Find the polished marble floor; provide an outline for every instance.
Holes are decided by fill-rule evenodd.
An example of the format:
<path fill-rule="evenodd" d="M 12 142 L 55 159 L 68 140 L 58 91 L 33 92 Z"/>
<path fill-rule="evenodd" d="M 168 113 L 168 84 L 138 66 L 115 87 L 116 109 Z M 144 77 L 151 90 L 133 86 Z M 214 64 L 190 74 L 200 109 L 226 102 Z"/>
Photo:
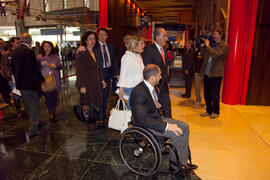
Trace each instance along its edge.
<path fill-rule="evenodd" d="M 121 180 L 144 179 L 190 179 L 195 180 L 199 179 L 228 180 L 246 179 L 255 180 L 265 180 L 270 179 L 270 117 L 270 107 L 248 106 L 235 106 L 221 105 L 221 116 L 217 119 L 203 118 L 198 115 L 204 111 L 204 106 L 194 106 L 194 93 L 191 99 L 182 99 L 181 94 L 184 88 L 170 88 L 173 114 L 174 118 L 187 122 L 190 126 L 190 143 L 192 154 L 193 162 L 199 165 L 199 169 L 189 177 L 172 177 L 168 170 L 168 157 L 164 155 L 160 171 L 154 176 L 148 178 L 135 175 L 126 168 L 121 159 L 118 148 L 118 144 L 120 133 L 109 129 L 103 129 L 92 131 L 88 131 L 84 123 L 75 119 L 72 112 L 72 106 L 78 102 L 78 93 L 74 86 L 74 77 L 70 77 L 65 83 L 59 96 L 58 111 L 58 123 L 50 123 L 48 133 L 29 139 L 25 136 L 25 132 L 28 122 L 26 118 L 20 120 L 16 120 L 15 115 L 15 108 L 11 105 L 3 109 L 5 119 L 0 122 L 0 180 L 5 179 L 81 179 L 106 180 L 117 179 Z M 42 115 L 42 121 L 48 117 L 44 103 L 44 99 L 41 99 Z M 114 105 L 116 98 L 114 95 L 110 100 L 110 108 Z"/>

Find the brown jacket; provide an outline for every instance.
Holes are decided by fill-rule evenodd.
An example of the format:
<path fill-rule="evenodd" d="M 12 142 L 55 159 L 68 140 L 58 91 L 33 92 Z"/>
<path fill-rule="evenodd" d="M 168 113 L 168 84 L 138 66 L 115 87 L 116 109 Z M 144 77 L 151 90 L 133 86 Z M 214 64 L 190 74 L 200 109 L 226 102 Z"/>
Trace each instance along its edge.
<path fill-rule="evenodd" d="M 225 62 L 227 58 L 229 46 L 228 45 L 226 42 L 220 42 L 217 47 L 216 50 L 210 47 L 209 48 L 205 47 L 202 52 L 203 60 L 204 58 L 200 74 L 200 76 L 203 76 L 205 72 L 209 57 L 210 55 L 212 58 L 212 64 L 210 70 L 209 77 L 216 77 L 223 76 L 224 74 L 224 70 Z"/>
<path fill-rule="evenodd" d="M 88 50 L 87 50 L 85 51 L 78 52 L 78 53 L 76 56 L 76 69 L 77 79 L 75 85 L 78 88 L 84 87 L 89 90 L 101 88 L 101 82 L 103 79 L 102 73 L 101 73 L 99 65 L 99 60 L 95 51 L 94 49 L 94 52 L 96 61 L 96 63 Z"/>

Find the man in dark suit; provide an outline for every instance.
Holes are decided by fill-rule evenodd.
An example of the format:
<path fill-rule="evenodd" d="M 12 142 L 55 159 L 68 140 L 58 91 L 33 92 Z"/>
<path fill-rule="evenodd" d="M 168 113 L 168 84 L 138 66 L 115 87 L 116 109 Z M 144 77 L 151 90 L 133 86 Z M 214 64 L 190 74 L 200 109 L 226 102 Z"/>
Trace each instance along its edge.
<path fill-rule="evenodd" d="M 166 45 L 166 41 L 168 41 L 167 33 L 165 29 L 163 28 L 156 28 L 154 31 L 154 38 L 155 42 L 151 45 L 145 48 L 144 52 L 143 53 L 143 60 L 145 65 L 150 64 L 156 64 L 161 70 L 162 77 L 160 82 L 159 85 L 159 90 L 161 98 L 161 103 L 163 107 L 165 117 L 172 117 L 171 112 L 171 104 L 169 95 L 168 80 L 167 82 L 168 77 L 167 68 L 167 62 L 168 64 L 166 48 L 164 46 Z"/>
<path fill-rule="evenodd" d="M 103 92 L 103 102 L 99 117 L 100 120 L 104 120 L 106 117 L 106 110 L 108 98 L 110 90 L 110 86 L 112 78 L 119 78 L 119 69 L 117 64 L 113 45 L 109 43 L 106 43 L 108 37 L 108 33 L 107 29 L 103 28 L 99 28 L 97 32 L 99 42 L 97 48 L 96 47 L 98 57 L 100 61 L 100 66 L 102 74 L 107 86 L 102 90 Z"/>
<path fill-rule="evenodd" d="M 29 115 L 30 120 L 30 124 L 28 132 L 29 137 L 34 136 L 41 133 L 39 127 L 41 127 L 40 118 L 40 108 L 39 95 L 39 91 L 41 87 L 41 83 L 45 81 L 41 73 L 40 69 L 40 65 L 36 58 L 34 52 L 31 48 L 32 41 L 32 37 L 27 33 L 23 33 L 21 37 L 21 42 L 22 42 L 20 46 L 14 49 L 13 60 L 13 72 L 16 84 L 16 89 L 20 90 L 23 100 L 24 104 Z"/>
<path fill-rule="evenodd" d="M 184 54 L 183 61 L 183 68 L 182 68 L 184 75 L 185 81 L 185 85 L 186 91 L 185 89 L 185 94 L 182 94 L 182 98 L 190 98 L 191 94 L 192 80 L 194 72 L 194 65 L 193 61 L 194 55 L 194 51 L 192 47 L 192 41 L 186 41 L 185 47 L 186 45 L 186 50 Z"/>
<path fill-rule="evenodd" d="M 179 158 L 179 162 L 178 162 L 172 149 L 170 149 L 170 154 L 169 158 L 170 162 L 170 168 L 173 173 L 181 172 L 183 176 L 191 173 L 192 169 L 196 169 L 198 167 L 195 165 L 187 165 L 188 156 L 189 140 L 189 127 L 186 123 L 176 120 L 170 118 L 166 118 L 161 115 L 159 110 L 161 107 L 160 100 L 157 92 L 154 86 L 158 84 L 161 78 L 161 72 L 159 66 L 152 64 L 150 64 L 145 67 L 143 72 L 144 80 L 135 87 L 132 92 L 130 97 L 130 101 L 132 114 L 132 124 L 135 125 L 141 126 L 150 130 L 154 135 L 159 136 L 170 138 L 170 143 L 176 147 L 178 154 Z"/>

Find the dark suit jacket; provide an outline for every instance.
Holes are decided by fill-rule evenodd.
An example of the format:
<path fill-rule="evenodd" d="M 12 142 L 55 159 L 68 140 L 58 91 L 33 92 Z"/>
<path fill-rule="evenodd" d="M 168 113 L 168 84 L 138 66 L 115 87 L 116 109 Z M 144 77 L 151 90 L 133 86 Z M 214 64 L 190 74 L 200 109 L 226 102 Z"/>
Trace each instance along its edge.
<path fill-rule="evenodd" d="M 130 97 L 130 102 L 133 119 L 132 117 L 132 123 L 133 125 L 137 125 L 158 131 L 162 133 L 165 132 L 166 127 L 167 123 L 162 120 L 159 110 L 156 107 L 150 92 L 143 80 L 142 82 L 137 85 L 133 90 Z"/>
<path fill-rule="evenodd" d="M 102 53 L 102 50 L 100 46 L 100 43 L 96 43 L 99 45 L 96 48 L 98 58 L 99 58 L 100 63 L 100 67 L 102 71 L 104 78 L 104 79 L 111 78 L 115 75 L 119 75 L 119 70 L 116 60 L 114 48 L 112 44 L 108 43 L 106 43 L 108 48 L 111 62 L 112 73 L 110 74 L 108 74 L 108 73 L 104 71 L 103 67 L 104 61 Z"/>
<path fill-rule="evenodd" d="M 162 80 L 164 78 L 167 78 L 167 64 L 168 66 L 167 52 L 165 47 L 163 47 L 164 51 L 165 59 L 165 63 L 164 65 L 163 59 L 155 43 L 154 43 L 151 45 L 146 47 L 144 50 L 143 55 L 142 53 L 144 63 L 145 65 L 150 64 L 154 64 L 160 67 L 162 76 Z"/>
<path fill-rule="evenodd" d="M 186 50 L 184 54 L 183 61 L 183 71 L 186 70 L 190 71 L 189 72 L 189 73 L 193 73 L 194 71 L 194 65 L 193 60 L 194 62 L 194 52 L 193 48 L 189 48 L 191 49 Z"/>
<path fill-rule="evenodd" d="M 99 65 L 100 64 L 99 59 L 97 55 L 96 50 L 94 50 L 95 57 L 96 59 L 96 63 L 94 60 L 89 51 L 86 48 L 86 51 L 77 52 L 79 53 L 76 56 L 76 69 L 77 79 L 75 85 L 78 88 L 84 87 L 89 90 L 92 89 L 96 89 L 100 87 L 101 87 L 101 82 L 103 79 L 102 73 L 101 73 Z"/>
<path fill-rule="evenodd" d="M 41 86 L 41 83 L 45 82 L 44 81 L 44 79 L 41 73 L 40 68 L 41 70 L 40 64 L 37 60 L 33 50 L 22 43 L 21 45 L 14 50 L 13 55 L 13 72 L 16 84 L 16 88 L 20 90 L 32 90 L 36 91 L 40 90 Z"/>
<path fill-rule="evenodd" d="M 119 69 L 121 69 L 121 59 L 122 57 L 125 53 L 127 49 L 125 45 L 123 45 L 120 49 L 118 57 L 118 63 L 117 61 Z"/>

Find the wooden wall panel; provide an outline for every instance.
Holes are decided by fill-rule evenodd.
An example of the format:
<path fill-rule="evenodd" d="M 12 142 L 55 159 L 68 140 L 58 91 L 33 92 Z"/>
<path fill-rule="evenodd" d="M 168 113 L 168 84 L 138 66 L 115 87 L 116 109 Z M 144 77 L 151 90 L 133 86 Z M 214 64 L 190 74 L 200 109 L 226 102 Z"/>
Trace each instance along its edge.
<path fill-rule="evenodd" d="M 270 16 L 269 10 L 270 8 L 270 1 L 266 0 L 260 0 L 259 2 L 257 20 L 255 35 L 252 62 L 250 72 L 249 82 L 249 86 L 247 96 L 246 104 L 253 105 L 270 105 L 270 20 L 269 22 Z"/>
<path fill-rule="evenodd" d="M 114 44 L 116 52 L 117 57 L 118 55 L 119 50 L 123 43 L 123 38 L 125 34 L 135 34 L 136 32 L 136 15 L 134 10 L 129 6 L 128 5 L 125 0 L 108 0 L 108 25 L 111 29 L 112 28 L 109 32 L 109 41 L 110 41 Z"/>

